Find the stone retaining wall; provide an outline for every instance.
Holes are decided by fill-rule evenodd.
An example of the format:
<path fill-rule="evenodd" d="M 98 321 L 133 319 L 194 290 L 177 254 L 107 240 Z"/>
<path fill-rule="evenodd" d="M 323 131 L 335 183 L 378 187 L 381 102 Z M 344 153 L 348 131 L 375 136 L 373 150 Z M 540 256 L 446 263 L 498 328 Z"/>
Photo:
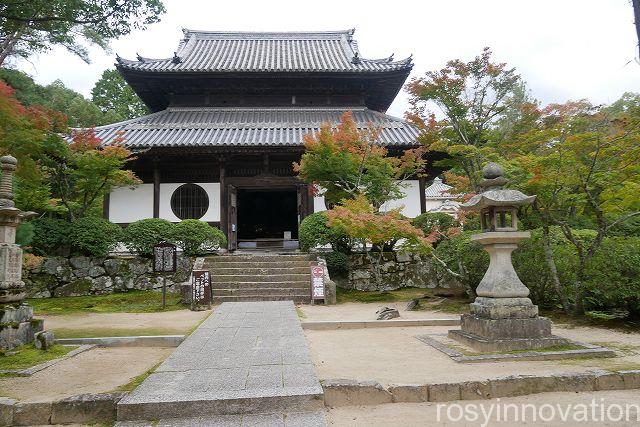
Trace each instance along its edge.
<path fill-rule="evenodd" d="M 94 295 L 133 290 L 146 290 L 162 287 L 160 275 L 153 272 L 152 259 L 134 256 L 116 256 L 104 258 L 78 256 L 69 258 L 61 257 L 52 257 L 39 259 L 35 262 L 24 263 L 23 270 L 23 277 L 29 297 L 52 297 Z M 191 271 L 192 262 L 189 258 L 178 255 L 178 268 L 176 274 L 165 274 L 167 286 L 170 290 L 177 284 L 188 281 Z"/>
<path fill-rule="evenodd" d="M 436 268 L 432 261 L 421 256 L 408 253 L 396 252 L 381 253 L 351 254 L 348 258 L 348 288 L 366 291 L 376 291 L 393 290 L 405 287 L 434 288 L 440 287 L 445 288 L 462 288 L 461 284 L 452 277 L 441 272 Z"/>

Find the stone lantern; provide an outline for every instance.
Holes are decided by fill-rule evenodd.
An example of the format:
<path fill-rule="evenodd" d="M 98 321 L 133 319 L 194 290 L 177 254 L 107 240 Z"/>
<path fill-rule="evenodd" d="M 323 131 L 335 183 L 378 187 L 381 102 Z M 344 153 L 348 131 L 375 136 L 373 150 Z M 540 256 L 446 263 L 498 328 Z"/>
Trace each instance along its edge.
<path fill-rule="evenodd" d="M 0 160 L 0 169 L 2 169 L 2 176 L 0 180 L 0 349 L 10 349 L 34 341 L 34 335 L 42 330 L 43 325 L 41 320 L 33 320 L 33 309 L 22 302 L 26 295 L 24 282 L 22 280 L 22 249 L 15 243 L 16 229 L 23 220 L 35 214 L 31 212 L 24 212 L 15 207 L 12 190 L 13 176 L 18 161 L 13 156 L 2 156 Z"/>
<path fill-rule="evenodd" d="M 528 196 L 517 190 L 502 188 L 507 182 L 502 167 L 495 163 L 488 163 L 483 169 L 482 192 L 460 206 L 462 210 L 480 212 L 482 232 L 471 236 L 472 241 L 479 242 L 490 255 L 490 265 L 476 290 L 477 298 L 470 306 L 470 314 L 463 314 L 461 320 L 461 330 L 449 330 L 449 336 L 479 351 L 488 352 L 534 349 L 567 344 L 567 340 L 551 335 L 551 322 L 546 318 L 538 316 L 538 307 L 528 298 L 530 291 L 520 280 L 512 264 L 511 255 L 521 240 L 530 237 L 530 233 L 518 231 L 517 213 L 518 207 L 532 204 L 536 196 Z"/>

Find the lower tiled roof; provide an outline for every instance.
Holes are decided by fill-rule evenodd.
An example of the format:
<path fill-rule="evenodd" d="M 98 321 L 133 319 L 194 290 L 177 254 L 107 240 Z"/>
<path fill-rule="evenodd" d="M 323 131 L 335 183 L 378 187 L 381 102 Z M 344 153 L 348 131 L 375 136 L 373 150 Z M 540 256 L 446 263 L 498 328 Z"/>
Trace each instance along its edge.
<path fill-rule="evenodd" d="M 158 147 L 201 147 L 224 146 L 301 146 L 304 135 L 318 130 L 325 123 L 337 124 L 345 110 L 352 111 L 354 119 L 363 129 L 370 123 L 380 130 L 379 142 L 384 145 L 415 145 L 419 130 L 403 120 L 361 107 L 350 108 L 340 107 L 303 107 L 227 108 L 189 107 L 170 107 L 165 110 L 135 119 L 95 128 L 96 134 L 106 146 L 118 137 L 122 138 L 124 146 L 134 149 L 142 149 Z"/>

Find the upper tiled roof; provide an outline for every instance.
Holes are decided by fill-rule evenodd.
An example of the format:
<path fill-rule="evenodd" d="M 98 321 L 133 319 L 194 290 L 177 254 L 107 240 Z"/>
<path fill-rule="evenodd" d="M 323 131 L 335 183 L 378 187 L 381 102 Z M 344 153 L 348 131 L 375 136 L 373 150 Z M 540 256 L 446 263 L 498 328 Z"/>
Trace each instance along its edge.
<path fill-rule="evenodd" d="M 436 177 L 431 185 L 425 189 L 425 197 L 431 199 L 454 199 L 459 197 L 458 195 L 452 194 L 448 191 L 453 188 L 453 187 L 444 183 L 439 177 Z"/>
<path fill-rule="evenodd" d="M 201 147 L 224 146 L 301 146 L 304 135 L 318 130 L 323 123 L 338 123 L 345 108 L 329 107 L 212 108 L 208 107 L 171 107 L 164 110 L 139 118 L 95 128 L 96 136 L 103 140 L 103 144 L 108 144 L 118 136 L 124 139 L 123 145 L 133 149 L 142 149 L 158 147 Z M 347 108 L 352 111 L 354 120 L 364 128 L 370 123 L 381 130 L 379 140 L 382 145 L 415 145 L 418 130 L 403 120 L 361 107 Z"/>
<path fill-rule="evenodd" d="M 119 67 L 126 69 L 155 72 L 350 72 L 380 72 L 402 70 L 410 70 L 412 66 L 411 58 L 393 62 L 393 56 L 381 59 L 366 59 L 361 57 L 357 44 L 353 37 L 353 30 L 316 32 L 219 32 L 183 30 L 185 37 L 180 43 L 174 57 L 162 59 L 153 59 L 140 57 L 135 61 L 118 58 Z"/>

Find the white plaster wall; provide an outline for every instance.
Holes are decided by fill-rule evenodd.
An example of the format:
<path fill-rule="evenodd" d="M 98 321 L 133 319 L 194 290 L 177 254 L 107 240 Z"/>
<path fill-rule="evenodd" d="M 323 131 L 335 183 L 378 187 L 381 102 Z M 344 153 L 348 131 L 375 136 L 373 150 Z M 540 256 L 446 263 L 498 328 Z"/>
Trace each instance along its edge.
<path fill-rule="evenodd" d="M 314 212 L 318 212 L 325 211 L 326 209 L 324 196 L 315 196 L 313 200 L 314 204 Z"/>
<path fill-rule="evenodd" d="M 390 201 L 385 203 L 381 208 L 382 211 L 391 210 L 402 206 L 402 214 L 408 217 L 413 218 L 421 214 L 420 205 L 420 197 L 419 180 L 409 180 L 402 183 L 402 192 L 404 196 L 400 199 Z"/>
<path fill-rule="evenodd" d="M 116 223 L 130 223 L 142 219 L 153 217 L 153 184 L 142 184 L 132 189 L 128 187 L 115 188 L 111 193 L 109 200 L 109 221 Z"/>
<path fill-rule="evenodd" d="M 427 199 L 425 200 L 426 210 L 427 212 L 438 207 L 442 204 L 443 200 L 439 199 Z"/>
<path fill-rule="evenodd" d="M 195 183 L 203 188 L 206 192 L 209 198 L 209 208 L 205 214 L 200 220 L 208 222 L 220 222 L 220 183 Z M 171 208 L 170 202 L 173 192 L 184 183 L 160 183 L 160 189 L 159 212 L 159 217 L 172 222 L 180 222 L 179 218 L 175 216 Z"/>

